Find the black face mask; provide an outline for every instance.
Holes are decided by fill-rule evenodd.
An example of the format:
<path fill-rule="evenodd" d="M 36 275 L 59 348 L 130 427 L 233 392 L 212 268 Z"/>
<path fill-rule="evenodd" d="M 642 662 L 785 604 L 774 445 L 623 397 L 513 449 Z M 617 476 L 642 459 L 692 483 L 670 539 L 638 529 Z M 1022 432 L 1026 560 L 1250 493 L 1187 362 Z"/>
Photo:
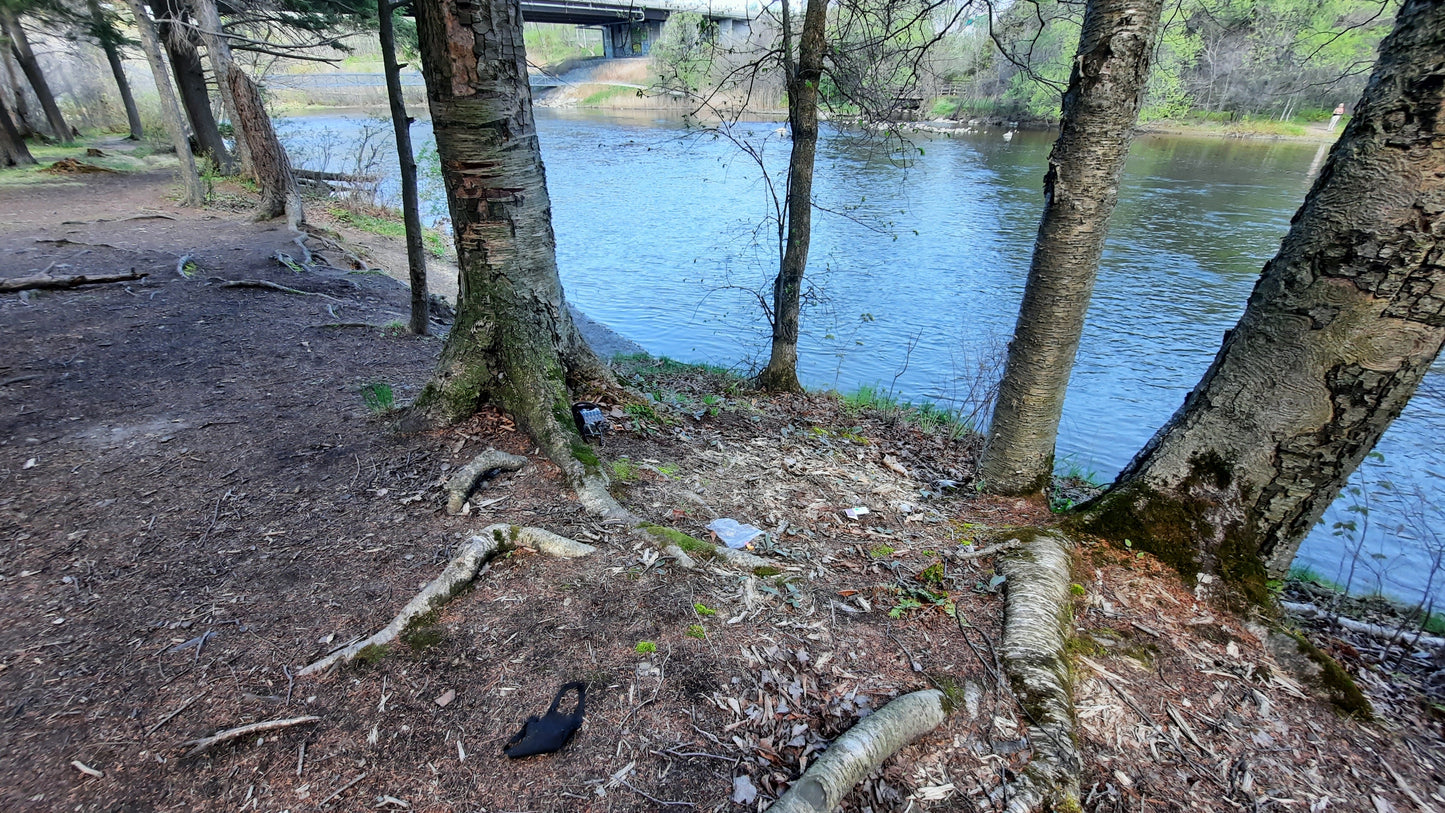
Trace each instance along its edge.
<path fill-rule="evenodd" d="M 522 728 L 504 746 L 504 754 L 512 759 L 554 752 L 562 748 L 582 724 L 585 708 L 586 684 L 582 682 L 575 682 L 561 686 L 547 712 L 543 717 L 530 716 Z M 558 709 L 563 697 L 574 689 L 578 695 L 576 705 L 570 714 L 561 714 Z"/>

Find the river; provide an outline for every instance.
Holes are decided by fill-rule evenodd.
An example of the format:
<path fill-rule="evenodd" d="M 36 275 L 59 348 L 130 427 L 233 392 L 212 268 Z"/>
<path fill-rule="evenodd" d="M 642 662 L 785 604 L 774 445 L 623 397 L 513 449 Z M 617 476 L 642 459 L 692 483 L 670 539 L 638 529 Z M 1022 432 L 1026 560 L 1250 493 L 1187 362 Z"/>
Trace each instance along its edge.
<path fill-rule="evenodd" d="M 827 130 L 819 151 L 810 275 L 816 302 L 804 315 L 799 372 L 806 386 L 850 391 L 864 384 L 912 401 L 962 398 L 988 358 L 997 356 L 1012 331 L 1041 209 L 1041 180 L 1053 133 L 1020 132 L 1007 141 L 996 129 L 951 138 L 915 135 L 902 144 Z M 1234 326 L 1263 264 L 1274 254 L 1325 153 L 1321 144 L 1143 135 L 1132 148 L 1068 395 L 1058 445 L 1059 468 L 1108 481 L 1176 409 L 1217 352 L 1224 331 Z M 767 358 L 766 323 L 751 290 L 763 290 L 777 265 L 772 199 L 756 162 L 732 141 L 653 114 L 538 110 L 538 125 L 553 204 L 559 266 L 570 301 L 657 355 L 745 369 Z M 1302 547 L 1296 563 L 1358 592 L 1378 591 L 1418 600 L 1431 572 L 1430 550 L 1445 547 L 1445 474 L 1436 451 L 1445 428 L 1445 363 L 1437 363 L 1425 385 L 1376 448 L 1384 459 L 1369 461 Z M 354 169 L 361 133 L 390 150 L 386 124 L 359 114 L 319 114 L 290 120 L 280 131 L 302 164 L 315 169 Z M 754 147 L 775 176 L 785 164 L 789 145 L 774 123 L 741 124 L 733 135 Z M 435 174 L 423 178 L 425 206 L 435 218 L 446 210 Z M 420 153 L 433 149 L 429 126 L 419 121 L 413 133 Z M 375 166 L 394 173 L 394 159 L 382 149 Z M 1429 592 L 1445 599 L 1442 573 Z M 1333 526 L 1350 520 L 1360 527 L 1352 534 Z M 394 182 L 387 179 L 382 197 L 395 198 Z"/>

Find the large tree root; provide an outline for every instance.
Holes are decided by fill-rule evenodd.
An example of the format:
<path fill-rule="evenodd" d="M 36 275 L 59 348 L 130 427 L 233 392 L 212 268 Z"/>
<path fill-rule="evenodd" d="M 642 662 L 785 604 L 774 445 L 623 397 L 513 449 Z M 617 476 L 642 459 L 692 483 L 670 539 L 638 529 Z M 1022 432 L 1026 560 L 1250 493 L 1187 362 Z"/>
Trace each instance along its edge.
<path fill-rule="evenodd" d="M 595 552 L 595 548 L 538 528 L 493 524 L 466 541 L 457 554 L 440 574 L 411 599 L 388 625 L 370 637 L 353 643 L 299 670 L 297 676 L 308 676 L 320 673 L 335 664 L 349 662 L 366 649 L 384 647 L 395 641 L 412 620 L 444 604 L 474 579 L 484 563 L 499 553 L 516 546 L 528 547 L 549 555 L 566 558 L 577 558 Z"/>
<path fill-rule="evenodd" d="M 827 749 L 783 795 L 767 809 L 767 813 L 830 813 L 855 785 L 901 748 L 940 725 L 947 717 L 944 693 L 931 689 L 911 693 L 895 699 L 851 728 L 831 744 Z"/>
<path fill-rule="evenodd" d="M 448 493 L 447 513 L 453 515 L 459 514 L 478 483 L 488 472 L 499 471 L 516 472 L 527 465 L 527 458 L 493 449 L 488 449 L 478 455 L 470 462 L 455 471 L 447 482 L 446 489 Z"/>
<path fill-rule="evenodd" d="M 266 721 L 235 727 L 218 732 L 210 736 L 183 743 L 181 747 L 193 746 L 183 755 L 183 759 L 193 757 L 217 745 L 253 734 L 258 734 L 299 725 L 318 722 L 322 718 L 315 716 L 305 716 L 295 718 Z"/>
<path fill-rule="evenodd" d="M 1405 631 L 1397 628 L 1363 622 L 1330 613 L 1312 604 L 1281 601 L 1279 606 L 1287 612 L 1307 618 L 1320 617 L 1337 625 L 1343 629 L 1389 642 L 1397 641 L 1404 646 L 1441 649 L 1445 649 L 1445 638 L 1425 634 L 1419 630 Z"/>
<path fill-rule="evenodd" d="M 1071 620 L 1069 584 L 1072 543 L 1057 531 L 1020 533 L 1021 547 L 1001 561 L 1001 570 L 1007 578 L 1002 653 L 1005 670 L 1012 689 L 1026 715 L 1033 759 L 1021 775 L 1004 789 L 1008 813 L 1025 813 L 1038 809 L 1077 810 L 1082 763 L 1074 733 L 1075 716 L 1070 691 L 1064 648 Z"/>
<path fill-rule="evenodd" d="M 73 288 L 83 286 L 137 280 L 147 277 L 146 273 L 138 273 L 133 270 L 127 273 L 95 275 L 52 276 L 48 274 L 42 274 L 0 281 L 0 293 L 47 289 L 52 290 Z"/>

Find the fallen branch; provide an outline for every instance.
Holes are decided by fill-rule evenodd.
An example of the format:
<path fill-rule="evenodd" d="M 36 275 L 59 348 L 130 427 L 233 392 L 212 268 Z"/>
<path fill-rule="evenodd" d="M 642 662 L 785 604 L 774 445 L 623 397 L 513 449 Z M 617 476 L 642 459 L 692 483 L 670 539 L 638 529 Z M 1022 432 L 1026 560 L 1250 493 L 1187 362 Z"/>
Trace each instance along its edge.
<path fill-rule="evenodd" d="M 310 292 L 292 288 L 264 280 L 232 280 L 221 283 L 221 288 L 255 288 L 271 290 L 296 295 L 321 297 L 344 305 L 344 301 L 320 292 Z"/>
<path fill-rule="evenodd" d="M 53 276 L 45 274 L 16 278 L 0 281 L 0 294 L 27 290 L 50 289 L 66 289 L 89 285 L 138 280 L 146 277 L 147 273 L 138 273 L 133 270 L 127 273 L 103 275 L 87 275 Z"/>
<path fill-rule="evenodd" d="M 292 173 L 295 178 L 317 181 L 328 181 L 358 183 L 363 182 L 374 182 L 378 180 L 377 176 L 371 175 L 330 172 L 293 168 Z"/>
<path fill-rule="evenodd" d="M 1006 588 L 1002 652 L 1004 670 L 1022 708 L 1027 711 L 1029 739 L 1033 747 L 1033 761 L 1006 787 L 1007 813 L 1025 813 L 1038 809 L 1079 809 L 1079 787 L 1082 762 L 1074 735 L 1074 717 L 1064 647 L 1070 621 L 1070 554 L 1073 544 L 1057 531 L 1020 534 L 1019 549 L 1001 562 Z"/>
<path fill-rule="evenodd" d="M 1346 630 L 1393 642 L 1398 641 L 1407 645 L 1437 649 L 1445 649 L 1445 638 L 1426 635 L 1422 632 L 1413 632 L 1407 633 L 1395 628 L 1363 622 L 1330 613 L 1311 604 L 1280 601 L 1281 608 L 1290 613 L 1308 618 L 1322 618 Z"/>
<path fill-rule="evenodd" d="M 254 723 L 224 730 L 210 736 L 182 743 L 180 747 L 193 746 L 182 758 L 193 757 L 217 745 L 252 734 L 258 734 L 299 725 L 318 722 L 322 718 L 315 716 L 305 716 L 296 718 L 282 719 Z"/>
<path fill-rule="evenodd" d="M 318 808 L 324 807 L 327 804 L 338 797 L 344 792 L 357 784 L 368 776 L 368 772 L 363 772 L 348 782 L 338 788 L 318 803 Z"/>
<path fill-rule="evenodd" d="M 473 460 L 456 470 L 447 481 L 446 489 L 449 495 L 447 506 L 447 514 L 456 515 L 461 513 L 466 502 L 478 483 L 488 472 L 505 471 L 515 472 L 526 466 L 527 458 L 497 450 L 493 448 L 480 453 Z"/>
<path fill-rule="evenodd" d="M 1009 551 L 1017 548 L 1023 543 L 1017 539 L 1011 539 L 1008 541 L 981 548 L 956 551 L 950 553 L 949 557 L 958 560 L 971 560 Z"/>
<path fill-rule="evenodd" d="M 524 546 L 545 554 L 565 558 L 576 558 L 594 553 L 597 548 L 562 537 L 539 528 L 493 524 L 467 540 L 442 572 L 409 601 L 388 625 L 370 637 L 352 643 L 299 670 L 297 677 L 316 675 L 337 663 L 348 663 L 365 650 L 375 651 L 394 642 L 412 620 L 446 603 L 463 587 L 474 579 L 484 563 L 497 554 L 516 546 Z"/>
<path fill-rule="evenodd" d="M 783 795 L 767 809 L 767 813 L 830 813 L 855 785 L 901 748 L 940 725 L 947 717 L 944 693 L 931 689 L 911 693 L 895 699 L 851 728 L 832 743 L 827 749 Z"/>

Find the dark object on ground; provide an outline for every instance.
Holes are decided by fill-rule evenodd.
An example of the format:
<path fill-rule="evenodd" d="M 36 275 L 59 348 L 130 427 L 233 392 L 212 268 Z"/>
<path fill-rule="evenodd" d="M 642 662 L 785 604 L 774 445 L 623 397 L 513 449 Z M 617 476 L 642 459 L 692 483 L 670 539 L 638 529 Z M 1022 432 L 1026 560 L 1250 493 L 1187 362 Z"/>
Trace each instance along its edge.
<path fill-rule="evenodd" d="M 127 273 L 91 275 L 54 276 L 43 274 L 0 281 L 0 293 L 6 293 L 26 290 L 47 289 L 64 289 L 88 285 L 137 280 L 146 277 L 146 273 L 138 273 L 133 270 Z"/>
<path fill-rule="evenodd" d="M 576 403 L 572 406 L 572 412 L 577 429 L 583 439 L 589 441 L 595 438 L 601 445 L 609 425 L 601 410 L 600 406 L 596 403 L 583 401 Z"/>
<path fill-rule="evenodd" d="M 86 157 L 104 157 L 105 153 L 101 150 L 97 148 L 87 148 L 86 153 Z"/>
<path fill-rule="evenodd" d="M 516 733 L 504 748 L 505 755 L 513 759 L 554 752 L 563 747 L 582 724 L 585 708 L 586 684 L 582 682 L 572 682 L 560 688 L 544 717 L 530 716 L 521 731 Z M 564 696 L 571 690 L 577 691 L 577 704 L 570 714 L 559 713 L 558 708 Z"/>
<path fill-rule="evenodd" d="M 99 166 L 82 162 L 72 158 L 66 158 L 55 162 L 42 171 L 53 174 L 78 174 L 101 173 L 114 173 L 114 170 Z"/>

